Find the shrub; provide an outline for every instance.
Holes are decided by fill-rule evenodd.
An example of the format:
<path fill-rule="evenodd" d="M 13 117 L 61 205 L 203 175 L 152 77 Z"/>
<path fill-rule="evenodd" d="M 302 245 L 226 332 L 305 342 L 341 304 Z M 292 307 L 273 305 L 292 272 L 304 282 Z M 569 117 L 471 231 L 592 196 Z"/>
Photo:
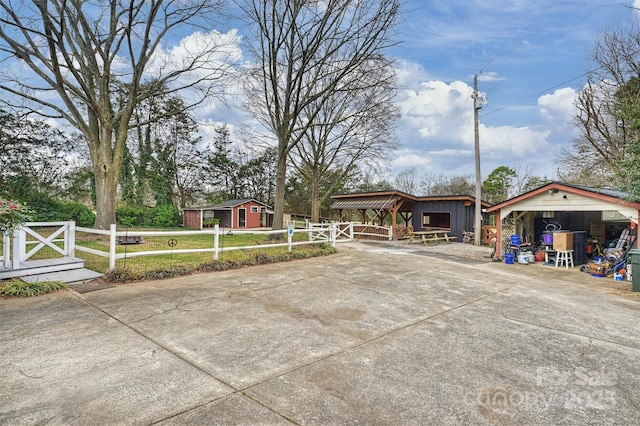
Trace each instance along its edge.
<path fill-rule="evenodd" d="M 11 232 L 22 227 L 22 225 L 30 219 L 31 215 L 30 211 L 24 206 L 13 201 L 0 199 L 0 234 L 7 232 Z"/>
<path fill-rule="evenodd" d="M 92 226 L 95 222 L 96 216 L 89 208 L 81 204 L 77 203 L 67 203 L 61 205 L 61 209 L 64 220 L 71 220 L 75 221 L 77 226 L 88 227 Z"/>
<path fill-rule="evenodd" d="M 180 213 L 178 209 L 171 205 L 165 205 L 161 206 L 157 206 L 151 210 L 152 223 L 150 225 L 161 227 L 173 227 L 177 226 L 180 222 Z"/>
<path fill-rule="evenodd" d="M 0 287 L 0 295 L 6 296 L 25 297 L 31 297 L 40 295 L 66 288 L 66 284 L 58 281 L 48 281 L 26 282 L 16 278 L 12 280 L 7 284 Z"/>
<path fill-rule="evenodd" d="M 42 195 L 37 197 L 35 196 L 30 197 L 27 201 L 33 211 L 33 221 L 41 221 L 45 222 L 58 221 L 63 221 L 64 219 L 62 212 L 62 203 L 59 201 Z"/>
<path fill-rule="evenodd" d="M 170 269 L 160 269 L 148 271 L 142 274 L 142 279 L 162 279 L 175 277 L 180 276 L 187 275 L 191 272 L 188 269 L 182 266 L 177 266 Z"/>
<path fill-rule="evenodd" d="M 65 203 L 55 199 L 41 195 L 37 197 L 31 196 L 27 201 L 33 213 L 33 221 L 51 222 L 66 221 L 75 221 L 78 226 L 83 226 L 88 227 L 93 225 L 95 221 L 95 215 L 89 208 L 82 204 L 73 202 L 69 203 Z"/>
<path fill-rule="evenodd" d="M 141 275 L 135 273 L 127 268 L 117 268 L 112 270 L 105 273 L 104 278 L 106 281 L 119 283 L 118 282 L 123 283 L 129 281 L 137 280 L 142 279 Z"/>
<path fill-rule="evenodd" d="M 116 208 L 116 220 L 118 224 L 125 226 L 140 226 L 144 225 L 145 219 L 145 208 L 136 206 L 124 206 Z"/>

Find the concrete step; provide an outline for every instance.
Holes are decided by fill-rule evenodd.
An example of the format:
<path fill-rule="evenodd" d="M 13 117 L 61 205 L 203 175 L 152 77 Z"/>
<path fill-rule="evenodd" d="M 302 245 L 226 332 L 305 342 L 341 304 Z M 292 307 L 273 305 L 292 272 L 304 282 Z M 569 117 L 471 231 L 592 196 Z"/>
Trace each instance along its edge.
<path fill-rule="evenodd" d="M 52 272 L 33 275 L 23 276 L 21 279 L 28 282 L 51 281 L 60 281 L 69 284 L 79 283 L 101 278 L 103 274 L 84 268 Z"/>

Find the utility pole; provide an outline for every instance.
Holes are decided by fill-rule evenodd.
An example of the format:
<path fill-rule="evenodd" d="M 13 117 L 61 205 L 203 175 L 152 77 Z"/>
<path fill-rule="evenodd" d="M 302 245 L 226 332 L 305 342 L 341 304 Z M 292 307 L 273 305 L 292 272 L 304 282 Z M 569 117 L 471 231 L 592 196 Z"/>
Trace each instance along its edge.
<path fill-rule="evenodd" d="M 477 82 L 477 75 L 474 76 L 473 91 L 472 96 L 474 100 L 474 132 L 475 154 L 475 209 L 474 232 L 474 244 L 478 247 L 481 243 L 482 210 L 481 187 L 482 189 L 480 162 L 479 128 L 479 111 L 482 107 L 484 103 L 484 98 L 478 95 Z"/>

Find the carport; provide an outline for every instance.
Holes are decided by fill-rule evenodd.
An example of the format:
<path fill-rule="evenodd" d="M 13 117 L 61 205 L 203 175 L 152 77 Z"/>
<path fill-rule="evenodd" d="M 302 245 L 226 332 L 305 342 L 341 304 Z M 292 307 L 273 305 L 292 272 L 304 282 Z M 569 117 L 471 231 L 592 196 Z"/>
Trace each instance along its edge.
<path fill-rule="evenodd" d="M 612 239 L 631 224 L 637 225 L 640 212 L 640 202 L 633 200 L 631 194 L 604 188 L 598 188 L 555 182 L 548 184 L 495 205 L 487 209 L 487 213 L 496 214 L 497 238 L 500 243 L 496 248 L 496 255 L 501 255 L 510 244 L 511 235 L 522 235 L 523 241 L 532 242 L 541 241 L 543 233 L 550 228 L 571 231 L 583 231 L 589 236 L 595 236 L 606 242 Z M 632 226 L 634 233 L 636 227 Z"/>
<path fill-rule="evenodd" d="M 405 228 L 409 226 L 412 218 L 412 203 L 416 200 L 415 196 L 399 191 L 393 190 L 391 191 L 377 191 L 373 192 L 332 195 L 331 198 L 335 200 L 331 206 L 337 213 L 340 221 L 343 221 L 343 214 L 344 210 L 354 210 L 359 212 L 362 223 L 368 223 L 368 211 L 373 211 L 373 219 L 378 221 L 381 226 L 382 226 L 386 217 L 390 215 L 393 229 L 393 234 L 397 236 L 398 224 L 397 216 L 400 216 Z"/>

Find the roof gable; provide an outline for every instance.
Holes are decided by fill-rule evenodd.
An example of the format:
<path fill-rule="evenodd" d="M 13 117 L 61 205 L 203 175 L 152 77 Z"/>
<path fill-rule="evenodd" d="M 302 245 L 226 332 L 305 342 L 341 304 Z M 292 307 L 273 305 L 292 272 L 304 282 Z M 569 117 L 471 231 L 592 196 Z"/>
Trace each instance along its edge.
<path fill-rule="evenodd" d="M 259 204 L 268 208 L 271 209 L 271 206 L 268 205 L 255 199 L 247 198 L 249 199 L 237 199 L 224 201 L 223 203 L 216 205 L 208 206 L 190 207 L 186 207 L 182 210 L 210 210 L 231 209 L 240 205 L 250 203 L 254 203 Z"/>
<path fill-rule="evenodd" d="M 610 204 L 615 204 L 636 210 L 640 209 L 640 202 L 632 201 L 629 193 L 603 188 L 597 188 L 579 185 L 567 184 L 559 182 L 552 182 L 538 188 L 504 201 L 487 209 L 488 214 L 504 210 L 508 212 L 516 210 L 542 211 L 549 210 L 586 210 L 581 208 L 589 200 L 591 207 L 601 206 L 604 211 Z"/>

